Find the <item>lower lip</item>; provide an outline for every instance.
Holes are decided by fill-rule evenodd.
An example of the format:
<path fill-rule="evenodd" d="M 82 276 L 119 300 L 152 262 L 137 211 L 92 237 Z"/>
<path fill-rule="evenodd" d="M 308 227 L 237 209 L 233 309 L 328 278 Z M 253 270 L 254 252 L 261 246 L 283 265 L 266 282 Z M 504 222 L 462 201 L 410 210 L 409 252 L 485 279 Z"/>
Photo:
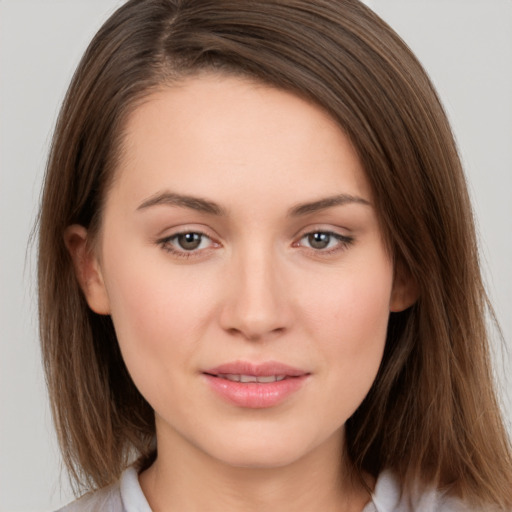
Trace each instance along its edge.
<path fill-rule="evenodd" d="M 213 390 L 225 400 L 239 407 L 258 409 L 267 408 L 279 405 L 301 388 L 308 376 L 306 375 L 295 377 L 286 378 L 280 381 L 268 383 L 242 383 L 221 378 L 206 374 L 203 374 Z"/>

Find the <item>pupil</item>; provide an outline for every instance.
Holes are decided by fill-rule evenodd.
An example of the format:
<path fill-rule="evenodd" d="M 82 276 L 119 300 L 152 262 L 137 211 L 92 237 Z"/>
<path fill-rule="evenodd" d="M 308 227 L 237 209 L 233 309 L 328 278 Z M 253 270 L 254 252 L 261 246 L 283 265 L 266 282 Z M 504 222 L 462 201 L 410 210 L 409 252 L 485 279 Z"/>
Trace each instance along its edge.
<path fill-rule="evenodd" d="M 312 247 L 316 249 L 325 249 L 328 245 L 330 241 L 330 235 L 326 233 L 314 233 L 309 235 L 308 236 L 308 241 L 311 246 Z"/>
<path fill-rule="evenodd" d="M 201 242 L 201 235 L 197 233 L 187 233 L 178 236 L 178 242 L 181 248 L 187 250 L 192 250 L 198 248 Z"/>

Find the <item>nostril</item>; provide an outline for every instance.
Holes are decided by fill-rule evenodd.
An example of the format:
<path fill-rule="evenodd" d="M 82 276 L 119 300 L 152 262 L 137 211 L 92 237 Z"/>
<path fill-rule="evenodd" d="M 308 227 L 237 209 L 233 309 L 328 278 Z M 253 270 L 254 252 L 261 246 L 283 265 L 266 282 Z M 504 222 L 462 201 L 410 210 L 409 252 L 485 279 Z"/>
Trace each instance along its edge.
<path fill-rule="evenodd" d="M 255 285 L 254 280 L 244 286 L 240 283 L 228 291 L 223 303 L 219 318 L 220 326 L 231 336 L 239 336 L 250 341 L 258 341 L 269 336 L 274 337 L 285 332 L 287 327 L 291 320 L 291 316 L 287 301 L 267 279 L 262 283 L 260 279 Z"/>

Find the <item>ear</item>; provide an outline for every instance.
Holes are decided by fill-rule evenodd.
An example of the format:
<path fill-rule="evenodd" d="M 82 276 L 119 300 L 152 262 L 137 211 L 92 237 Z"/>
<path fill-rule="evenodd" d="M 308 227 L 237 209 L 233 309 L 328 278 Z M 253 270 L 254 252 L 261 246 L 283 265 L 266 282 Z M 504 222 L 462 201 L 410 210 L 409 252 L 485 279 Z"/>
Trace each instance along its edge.
<path fill-rule="evenodd" d="M 409 270 L 401 263 L 397 263 L 395 266 L 395 271 L 392 292 L 390 302 L 390 312 L 401 312 L 413 305 L 417 300 L 419 296 L 419 291 L 417 283 L 411 275 Z"/>
<path fill-rule="evenodd" d="M 98 258 L 88 239 L 88 234 L 87 229 L 80 225 L 75 224 L 68 227 L 64 233 L 64 241 L 72 259 L 77 279 L 84 294 L 89 306 L 94 312 L 104 315 L 110 314 L 110 305 Z"/>

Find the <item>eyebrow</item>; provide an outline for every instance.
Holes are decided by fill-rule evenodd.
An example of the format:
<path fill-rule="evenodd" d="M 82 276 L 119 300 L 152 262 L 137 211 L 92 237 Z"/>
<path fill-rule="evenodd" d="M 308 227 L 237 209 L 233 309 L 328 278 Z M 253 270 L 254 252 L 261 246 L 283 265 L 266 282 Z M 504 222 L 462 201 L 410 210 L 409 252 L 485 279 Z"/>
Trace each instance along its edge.
<path fill-rule="evenodd" d="M 146 209 L 158 205 L 162 205 L 182 207 L 217 216 L 227 216 L 226 210 L 216 203 L 203 198 L 175 193 L 167 192 L 158 193 L 150 197 L 144 201 L 138 206 L 137 211 Z M 333 196 L 324 198 L 311 202 L 303 203 L 293 206 L 288 212 L 288 216 L 294 217 L 306 215 L 318 212 L 332 207 L 350 204 L 359 204 L 371 206 L 370 202 L 361 197 L 348 194 L 340 194 Z"/>
<path fill-rule="evenodd" d="M 143 210 L 153 206 L 162 205 L 175 206 L 182 207 L 213 215 L 220 216 L 226 215 L 226 211 L 219 205 L 211 201 L 198 197 L 183 195 L 171 192 L 163 192 L 150 197 L 144 201 L 138 206 L 137 210 Z"/>
<path fill-rule="evenodd" d="M 367 200 L 361 197 L 348 194 L 341 194 L 325 198 L 324 198 L 311 202 L 299 204 L 293 207 L 289 210 L 288 215 L 293 217 L 306 215 L 318 212 L 332 207 L 345 205 L 348 204 L 359 204 L 367 206 L 371 206 L 371 203 Z"/>

